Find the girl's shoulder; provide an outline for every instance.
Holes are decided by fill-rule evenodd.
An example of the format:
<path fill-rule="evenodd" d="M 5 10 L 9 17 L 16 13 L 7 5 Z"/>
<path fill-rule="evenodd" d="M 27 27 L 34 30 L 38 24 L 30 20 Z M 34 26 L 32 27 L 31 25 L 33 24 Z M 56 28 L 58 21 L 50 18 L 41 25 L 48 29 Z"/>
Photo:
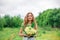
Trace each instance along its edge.
<path fill-rule="evenodd" d="M 21 25 L 24 25 L 23 21 Z"/>
<path fill-rule="evenodd" d="M 22 22 L 21 24 L 21 28 L 23 28 L 24 27 L 24 23 Z"/>

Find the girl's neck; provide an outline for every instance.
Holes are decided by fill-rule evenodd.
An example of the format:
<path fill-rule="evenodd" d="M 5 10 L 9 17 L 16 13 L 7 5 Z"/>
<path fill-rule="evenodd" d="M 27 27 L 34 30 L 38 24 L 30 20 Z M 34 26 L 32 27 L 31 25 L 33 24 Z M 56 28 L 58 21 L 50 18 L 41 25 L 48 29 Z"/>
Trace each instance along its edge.
<path fill-rule="evenodd" d="M 29 21 L 28 24 L 31 24 L 31 21 Z"/>

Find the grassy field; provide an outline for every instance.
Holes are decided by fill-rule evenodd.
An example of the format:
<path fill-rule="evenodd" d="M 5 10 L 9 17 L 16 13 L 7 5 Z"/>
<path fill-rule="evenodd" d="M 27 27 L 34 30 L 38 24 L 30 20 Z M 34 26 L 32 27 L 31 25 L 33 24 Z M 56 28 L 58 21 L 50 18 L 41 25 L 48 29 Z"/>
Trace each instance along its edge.
<path fill-rule="evenodd" d="M 49 29 L 48 30 L 41 28 L 38 29 L 38 34 L 37 34 L 36 40 L 60 40 L 60 29 L 57 29 L 57 28 L 51 28 L 50 30 Z M 3 31 L 0 31 L 0 40 L 22 40 L 22 37 L 21 37 L 18 35 L 18 32 L 19 32 L 19 28 L 4 28 L 4 30 Z M 49 31 L 48 31 L 49 30 Z"/>

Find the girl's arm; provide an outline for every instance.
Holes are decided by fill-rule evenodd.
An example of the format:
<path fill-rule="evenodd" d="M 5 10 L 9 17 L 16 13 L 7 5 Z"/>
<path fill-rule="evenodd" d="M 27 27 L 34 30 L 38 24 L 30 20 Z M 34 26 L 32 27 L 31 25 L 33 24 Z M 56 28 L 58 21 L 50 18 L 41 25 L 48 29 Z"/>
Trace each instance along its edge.
<path fill-rule="evenodd" d="M 20 28 L 19 35 L 20 36 L 25 36 L 27 35 L 23 34 L 23 23 Z"/>
<path fill-rule="evenodd" d="M 23 31 L 21 27 L 20 29 L 19 36 L 23 37 L 24 36 L 28 36 L 24 34 L 23 35 Z"/>

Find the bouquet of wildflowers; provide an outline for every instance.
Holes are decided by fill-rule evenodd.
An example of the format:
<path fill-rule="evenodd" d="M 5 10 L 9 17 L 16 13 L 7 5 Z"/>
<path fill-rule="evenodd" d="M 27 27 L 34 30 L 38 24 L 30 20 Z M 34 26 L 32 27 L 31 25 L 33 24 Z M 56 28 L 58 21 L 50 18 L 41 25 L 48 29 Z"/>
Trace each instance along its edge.
<path fill-rule="evenodd" d="M 37 31 L 33 28 L 30 26 L 25 28 L 25 33 L 30 36 L 34 36 L 35 35 Z"/>

